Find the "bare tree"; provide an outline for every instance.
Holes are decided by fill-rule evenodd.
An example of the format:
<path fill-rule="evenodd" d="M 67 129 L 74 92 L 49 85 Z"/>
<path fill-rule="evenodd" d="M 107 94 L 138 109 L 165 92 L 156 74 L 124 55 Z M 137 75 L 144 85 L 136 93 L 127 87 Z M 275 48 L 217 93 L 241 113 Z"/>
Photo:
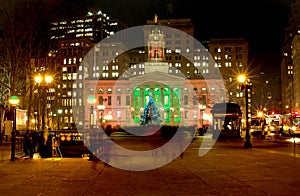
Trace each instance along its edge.
<path fill-rule="evenodd" d="M 14 94 L 20 96 L 21 100 L 21 106 L 27 108 L 32 103 L 31 96 L 27 97 L 26 96 L 30 89 L 32 89 L 32 77 L 34 70 L 33 64 L 29 61 L 33 58 L 39 58 L 43 57 L 47 54 L 48 46 L 47 48 L 48 34 L 48 25 L 50 18 L 50 12 L 59 2 L 59 0 L 42 1 L 38 0 L 1 0 L 0 9 L 1 14 L 0 17 L 0 28 L 1 32 L 0 45 L 0 104 L 4 106 L 8 106 L 8 100 L 10 96 Z M 0 120 L 2 125 L 4 117 Z"/>

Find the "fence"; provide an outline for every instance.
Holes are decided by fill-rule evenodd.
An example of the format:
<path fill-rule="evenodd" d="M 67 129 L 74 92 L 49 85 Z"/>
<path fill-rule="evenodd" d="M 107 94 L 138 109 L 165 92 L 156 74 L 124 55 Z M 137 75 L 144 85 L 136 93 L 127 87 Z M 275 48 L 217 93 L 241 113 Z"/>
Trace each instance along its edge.
<path fill-rule="evenodd" d="M 15 144 L 15 154 L 19 156 L 24 156 L 24 138 L 22 137 L 16 137 L 15 139 L 16 143 Z"/>

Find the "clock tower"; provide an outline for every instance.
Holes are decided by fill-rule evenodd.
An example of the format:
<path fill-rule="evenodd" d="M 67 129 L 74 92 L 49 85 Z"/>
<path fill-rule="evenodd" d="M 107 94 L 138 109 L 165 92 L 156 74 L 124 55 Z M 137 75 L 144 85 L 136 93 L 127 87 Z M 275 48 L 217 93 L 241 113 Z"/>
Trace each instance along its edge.
<path fill-rule="evenodd" d="M 148 60 L 151 61 L 162 61 L 164 58 L 164 50 L 165 46 L 164 33 L 161 27 L 157 25 L 157 23 L 156 22 L 152 29 L 150 29 L 148 37 L 147 45 L 148 47 Z"/>
<path fill-rule="evenodd" d="M 145 73 L 156 71 L 164 72 L 164 73 L 168 74 L 168 65 L 165 60 L 165 45 L 164 32 L 162 27 L 157 24 L 157 15 L 155 15 L 155 20 L 154 18 L 155 25 L 150 26 L 147 37 L 147 48 L 148 60 L 146 64 L 145 62 Z"/>

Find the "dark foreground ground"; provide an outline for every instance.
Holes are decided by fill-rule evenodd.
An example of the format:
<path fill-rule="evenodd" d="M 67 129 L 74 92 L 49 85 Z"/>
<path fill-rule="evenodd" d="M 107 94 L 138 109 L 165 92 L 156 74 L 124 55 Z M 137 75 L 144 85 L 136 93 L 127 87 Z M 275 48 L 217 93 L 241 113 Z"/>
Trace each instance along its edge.
<path fill-rule="evenodd" d="M 283 141 L 274 141 L 257 138 L 252 139 L 253 148 L 249 149 L 243 148 L 243 139 L 223 139 L 214 144 L 205 155 L 199 157 L 199 147 L 204 137 L 199 137 L 193 141 L 184 154 L 168 164 L 156 169 L 145 171 L 128 171 L 105 165 L 100 161 L 92 161 L 82 158 L 34 159 L 22 158 L 13 161 L 9 161 L 10 150 L 9 145 L 5 144 L 0 145 L 0 195 L 72 195 L 150 195 L 248 195 L 295 195 L 300 192 L 300 144 Z"/>

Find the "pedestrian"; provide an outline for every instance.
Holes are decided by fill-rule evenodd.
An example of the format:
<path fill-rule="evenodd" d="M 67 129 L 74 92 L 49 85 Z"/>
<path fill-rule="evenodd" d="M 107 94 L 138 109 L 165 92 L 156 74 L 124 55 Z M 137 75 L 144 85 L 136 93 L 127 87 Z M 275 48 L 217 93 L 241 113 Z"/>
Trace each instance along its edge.
<path fill-rule="evenodd" d="M 26 130 L 26 132 L 24 136 L 24 150 L 25 156 L 30 156 L 30 158 L 33 158 L 33 136 L 31 130 Z"/>

